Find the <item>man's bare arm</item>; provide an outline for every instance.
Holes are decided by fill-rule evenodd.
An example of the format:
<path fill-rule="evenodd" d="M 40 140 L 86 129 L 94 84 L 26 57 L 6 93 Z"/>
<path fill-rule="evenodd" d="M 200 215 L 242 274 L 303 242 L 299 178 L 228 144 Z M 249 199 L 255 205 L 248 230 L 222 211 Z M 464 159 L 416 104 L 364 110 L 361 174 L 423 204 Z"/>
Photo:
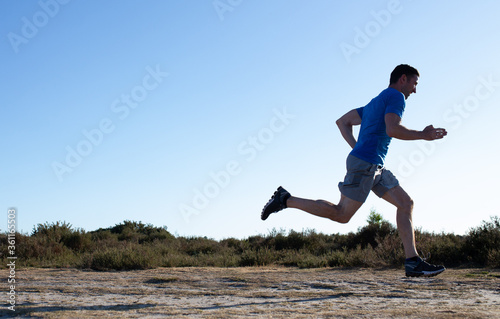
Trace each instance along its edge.
<path fill-rule="evenodd" d="M 354 148 L 356 141 L 355 136 L 354 138 L 352 127 L 355 125 L 361 125 L 361 118 L 359 115 L 357 110 L 353 109 L 345 114 L 340 118 L 336 122 L 337 125 L 343 137 L 350 146 Z"/>
<path fill-rule="evenodd" d="M 399 139 L 404 140 L 431 140 L 440 139 L 447 135 L 447 131 L 442 128 L 435 128 L 431 125 L 427 126 L 424 130 L 420 131 L 408 129 L 401 124 L 401 118 L 397 115 L 393 113 L 389 113 L 385 115 L 386 131 L 388 136 Z"/>

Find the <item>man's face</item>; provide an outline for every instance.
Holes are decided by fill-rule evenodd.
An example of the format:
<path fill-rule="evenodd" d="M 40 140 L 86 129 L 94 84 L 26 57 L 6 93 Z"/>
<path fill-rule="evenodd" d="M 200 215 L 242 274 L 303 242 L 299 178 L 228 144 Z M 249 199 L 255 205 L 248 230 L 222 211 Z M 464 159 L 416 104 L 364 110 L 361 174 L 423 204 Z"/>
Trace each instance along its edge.
<path fill-rule="evenodd" d="M 409 76 L 411 77 L 406 77 L 406 75 L 403 75 L 406 79 L 402 88 L 402 92 L 405 96 L 405 99 L 409 99 L 408 98 L 412 93 L 416 93 L 416 85 L 417 87 L 419 77 L 417 75 Z"/>

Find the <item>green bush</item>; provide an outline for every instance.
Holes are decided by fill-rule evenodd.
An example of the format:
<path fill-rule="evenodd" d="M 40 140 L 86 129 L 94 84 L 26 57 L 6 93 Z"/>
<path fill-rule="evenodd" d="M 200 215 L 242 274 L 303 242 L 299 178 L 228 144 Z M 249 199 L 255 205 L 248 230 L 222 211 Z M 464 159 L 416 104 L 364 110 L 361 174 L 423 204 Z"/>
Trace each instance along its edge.
<path fill-rule="evenodd" d="M 343 250 L 338 250 L 332 251 L 324 257 L 326 257 L 326 259 L 327 265 L 331 267 L 343 267 L 348 265 L 347 256 L 347 250 L 345 249 Z"/>
<path fill-rule="evenodd" d="M 39 224 L 33 229 L 31 237 L 33 238 L 38 245 L 35 245 L 39 248 L 39 246 L 52 246 L 53 250 L 57 247 L 62 250 L 62 249 L 66 248 L 76 252 L 83 252 L 93 249 L 92 236 L 81 229 L 73 229 L 70 223 L 57 221 L 59 222 L 48 224 L 50 223 Z M 40 254 L 42 250 L 46 255 L 47 251 L 47 247 L 42 249 L 37 253 Z"/>
<path fill-rule="evenodd" d="M 487 265 L 496 267 L 500 266 L 499 254 L 500 246 L 500 218 L 497 216 L 492 217 L 490 222 L 483 221 L 482 225 L 476 228 L 470 230 L 466 239 L 464 250 L 468 260 L 472 263 L 480 265 Z"/>
<path fill-rule="evenodd" d="M 99 229 L 88 233 L 80 229 L 73 229 L 69 223 L 65 222 L 38 224 L 30 235 L 16 234 L 16 252 L 21 267 L 74 267 L 98 270 L 121 270 L 144 269 L 159 267 L 219 267 L 266 266 L 270 265 L 305 268 L 318 267 L 402 267 L 405 256 L 402 244 L 396 228 L 373 211 L 367 219 L 368 224 L 354 232 L 346 234 L 327 234 L 317 233 L 313 230 L 295 231 L 273 230 L 267 235 L 251 236 L 245 239 L 228 238 L 218 241 L 204 237 L 176 237 L 169 233 L 165 227 L 156 227 L 141 222 L 127 221 L 105 229 Z M 450 267 L 467 266 L 490 267 L 500 267 L 500 219 L 496 216 L 472 229 L 464 236 L 443 233 L 437 234 L 416 230 L 417 249 L 425 258 L 429 252 L 431 256 L 430 262 Z M 7 234 L 0 234 L 0 267 L 6 268 Z"/>
<path fill-rule="evenodd" d="M 221 250 L 219 243 L 217 241 L 203 237 L 191 237 L 189 238 L 181 239 L 181 247 L 182 251 L 192 256 L 196 256 L 206 254 L 215 254 Z"/>
<path fill-rule="evenodd" d="M 82 268 L 89 268 L 95 270 L 138 270 L 158 267 L 159 265 L 158 259 L 153 252 L 152 248 L 148 246 L 129 245 L 121 248 L 111 247 L 113 248 L 103 248 L 91 254 L 87 254 L 83 257 L 79 266 Z"/>
<path fill-rule="evenodd" d="M 424 232 L 419 237 L 419 249 L 425 257 L 430 255 L 429 261 L 436 264 L 444 264 L 450 267 L 462 265 L 467 261 L 464 257 L 464 245 L 465 241 L 463 237 L 458 235 L 441 233 L 442 234 L 436 234 Z"/>
<path fill-rule="evenodd" d="M 61 242 L 64 237 L 69 235 L 73 233 L 71 224 L 64 222 L 56 221 L 58 222 L 50 224 L 47 222 L 44 224 L 39 224 L 33 229 L 32 233 L 32 237 L 44 238 L 49 242 Z"/>
<path fill-rule="evenodd" d="M 402 265 L 405 259 L 405 255 L 402 243 L 397 233 L 394 232 L 389 235 L 382 237 L 376 237 L 377 245 L 373 248 L 378 260 L 383 261 L 385 266 L 392 266 L 397 267 Z"/>
<path fill-rule="evenodd" d="M 169 240 L 174 239 L 174 236 L 168 232 L 166 227 L 155 227 L 150 224 L 143 224 L 142 222 L 138 222 L 126 220 L 122 223 L 109 228 L 103 229 L 99 229 L 96 231 L 92 232 L 94 236 L 103 236 L 116 235 L 116 239 L 120 241 L 126 241 L 138 243 L 140 244 L 146 242 L 152 242 L 156 240 Z"/>

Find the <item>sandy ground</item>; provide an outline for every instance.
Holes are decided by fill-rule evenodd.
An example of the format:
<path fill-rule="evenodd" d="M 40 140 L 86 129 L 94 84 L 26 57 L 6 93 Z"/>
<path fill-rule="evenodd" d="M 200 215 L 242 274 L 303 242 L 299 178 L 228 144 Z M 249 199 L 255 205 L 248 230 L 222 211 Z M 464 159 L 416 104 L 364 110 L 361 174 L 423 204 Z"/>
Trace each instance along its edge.
<path fill-rule="evenodd" d="M 24 318 L 95 318 L 99 317 L 140 318 L 170 317 L 175 318 L 430 318 L 500 318 L 500 270 L 468 269 L 451 269 L 434 278 L 405 278 L 403 270 L 351 269 L 334 269 L 255 268 L 166 268 L 138 271 L 110 272 L 98 272 L 69 269 L 27 269 L 17 271 L 17 303 L 15 313 L 2 309 L 2 316 L 14 315 Z M 1 278 L 7 278 L 7 270 L 0 270 Z"/>

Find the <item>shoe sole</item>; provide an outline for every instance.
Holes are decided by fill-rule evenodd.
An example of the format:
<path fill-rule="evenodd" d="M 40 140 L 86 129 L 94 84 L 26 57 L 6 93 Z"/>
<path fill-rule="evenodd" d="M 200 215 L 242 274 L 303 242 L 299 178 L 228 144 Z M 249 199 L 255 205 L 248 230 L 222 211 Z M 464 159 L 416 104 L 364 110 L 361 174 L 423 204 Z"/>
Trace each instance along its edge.
<path fill-rule="evenodd" d="M 261 218 L 262 220 L 266 220 L 273 212 L 266 214 L 264 213 L 265 211 L 268 207 L 274 200 L 277 193 L 277 191 L 276 191 L 271 198 L 266 204 L 263 209 L 262 213 L 261 214 Z"/>
<path fill-rule="evenodd" d="M 280 186 L 274 193 L 271 198 L 266 204 L 263 209 L 261 215 L 261 220 L 265 220 L 272 214 L 278 212 L 271 212 L 266 215 L 265 216 L 264 212 L 268 207 L 276 198 L 280 193 L 280 190 L 285 190 Z"/>

